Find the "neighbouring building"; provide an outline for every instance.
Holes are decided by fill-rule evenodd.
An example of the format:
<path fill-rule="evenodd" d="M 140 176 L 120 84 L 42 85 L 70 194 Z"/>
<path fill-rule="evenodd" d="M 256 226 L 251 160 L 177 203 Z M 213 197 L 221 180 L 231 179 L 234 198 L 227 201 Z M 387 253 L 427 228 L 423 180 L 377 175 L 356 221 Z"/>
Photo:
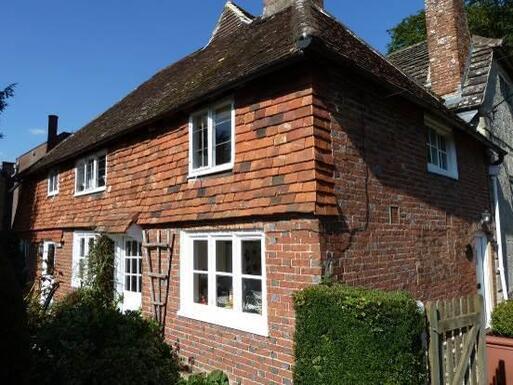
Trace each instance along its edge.
<path fill-rule="evenodd" d="M 159 301 L 166 306 L 165 336 L 170 343 L 179 340 L 182 355 L 193 358 L 200 369 L 222 368 L 236 384 L 290 384 L 292 380 L 294 321 L 293 292 L 329 277 L 351 285 L 408 290 L 421 301 L 476 293 L 476 268 L 494 236 L 485 214 L 490 211 L 489 166 L 499 164 L 506 151 L 457 117 L 440 99 L 399 70 L 327 12 L 321 0 L 265 0 L 263 16 L 254 16 L 228 1 L 207 46 L 164 69 L 83 128 L 55 146 L 37 162 L 17 175 L 22 186 L 14 228 L 31 248 L 30 258 L 37 262 L 37 275 L 59 281 L 57 299 L 81 285 L 89 248 L 99 234 L 109 235 L 115 242 L 117 292 L 123 295 L 122 309 L 142 308 L 143 313 L 151 317 L 155 304 L 151 258 L 143 259 L 143 250 L 166 243 L 156 235 L 170 231 L 175 237 L 170 274 L 168 295 Z"/>
<path fill-rule="evenodd" d="M 419 84 L 425 87 L 443 98 L 447 107 L 456 113 L 485 137 L 510 152 L 513 147 L 513 63 L 503 49 L 503 40 L 470 35 L 463 0 L 426 0 L 427 41 L 392 53 L 388 58 Z M 481 293 L 486 298 L 489 316 L 494 304 L 512 296 L 513 267 L 513 156 L 507 154 L 502 164 L 489 167 L 489 179 L 496 234 L 495 240 L 496 258 L 487 257 L 483 263 L 479 284 Z"/>
<path fill-rule="evenodd" d="M 7 226 L 8 229 L 13 229 L 14 224 L 18 211 L 20 196 L 23 188 L 19 176 L 40 160 L 59 143 L 68 137 L 71 133 L 65 132 L 58 133 L 58 115 L 49 115 L 47 127 L 47 141 L 36 146 L 18 157 L 13 165 L 13 171 L 11 175 L 11 189 L 9 198 L 10 200 L 9 218 Z M 35 255 L 38 249 L 38 245 L 28 242 L 24 242 L 21 246 L 25 257 L 23 264 L 25 270 L 24 272 L 30 283 L 35 276 L 36 270 L 36 260 L 30 255 Z M 31 197 L 26 195 L 25 204 L 30 203 Z"/>

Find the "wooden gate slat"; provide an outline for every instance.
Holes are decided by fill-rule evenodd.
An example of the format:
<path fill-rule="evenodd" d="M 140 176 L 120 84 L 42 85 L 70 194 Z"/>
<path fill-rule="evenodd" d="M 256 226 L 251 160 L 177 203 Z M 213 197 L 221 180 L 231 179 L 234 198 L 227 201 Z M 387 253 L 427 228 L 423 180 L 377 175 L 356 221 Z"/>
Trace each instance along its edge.
<path fill-rule="evenodd" d="M 429 362 L 431 377 L 431 385 L 486 385 L 485 340 L 483 318 L 483 300 L 481 296 L 476 295 L 442 301 L 430 302 L 426 303 L 426 313 L 429 325 Z"/>

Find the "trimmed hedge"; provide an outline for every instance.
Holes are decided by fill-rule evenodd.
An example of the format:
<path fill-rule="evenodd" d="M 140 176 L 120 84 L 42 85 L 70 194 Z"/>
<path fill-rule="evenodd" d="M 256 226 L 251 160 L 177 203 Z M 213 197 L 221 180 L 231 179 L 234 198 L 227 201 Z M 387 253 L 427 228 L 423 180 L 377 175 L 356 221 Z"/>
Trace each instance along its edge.
<path fill-rule="evenodd" d="M 513 338 L 513 299 L 502 303 L 497 306 L 493 312 L 491 321 L 492 333 L 499 336 Z"/>
<path fill-rule="evenodd" d="M 382 291 L 352 288 L 337 284 L 330 286 L 322 285 L 308 288 L 295 294 L 296 319 L 294 385 L 366 385 L 371 384 L 394 385 L 424 385 L 427 377 L 424 350 L 422 336 L 425 329 L 424 315 L 419 311 L 416 301 L 408 294 L 399 292 L 387 293 Z"/>

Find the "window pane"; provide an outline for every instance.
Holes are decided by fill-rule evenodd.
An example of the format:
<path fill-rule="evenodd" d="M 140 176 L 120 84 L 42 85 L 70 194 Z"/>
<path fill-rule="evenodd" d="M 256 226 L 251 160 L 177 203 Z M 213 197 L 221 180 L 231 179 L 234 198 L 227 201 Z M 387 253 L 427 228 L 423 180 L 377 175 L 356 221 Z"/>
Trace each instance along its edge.
<path fill-rule="evenodd" d="M 194 273 L 194 283 L 193 288 L 194 302 L 199 304 L 203 304 L 208 305 L 208 274 L 202 274 Z"/>
<path fill-rule="evenodd" d="M 232 241 L 216 241 L 216 271 L 221 272 L 232 273 Z"/>
<path fill-rule="evenodd" d="M 52 172 L 49 177 L 48 184 L 49 182 L 49 192 L 56 192 L 57 190 L 57 180 L 58 180 L 57 176 L 55 172 Z"/>
<path fill-rule="evenodd" d="M 85 175 L 84 173 L 85 169 L 85 165 L 82 163 L 77 166 L 77 185 L 76 187 L 78 192 L 84 191 L 85 187 Z"/>
<path fill-rule="evenodd" d="M 204 240 L 195 240 L 193 244 L 194 260 L 194 270 L 208 271 L 208 241 Z"/>
<path fill-rule="evenodd" d="M 142 292 L 142 277 L 140 274 L 139 279 L 139 281 L 138 292 Z"/>
<path fill-rule="evenodd" d="M 125 291 L 130 291 L 131 287 L 130 286 L 130 276 L 128 275 L 126 276 L 125 277 Z"/>
<path fill-rule="evenodd" d="M 232 162 L 231 161 L 231 143 L 229 142 L 216 146 L 215 151 L 215 155 L 216 165 L 220 165 L 228 163 Z"/>
<path fill-rule="evenodd" d="M 53 244 L 49 244 L 48 247 L 47 255 L 46 270 L 46 274 L 50 275 L 54 275 L 55 255 L 55 245 Z"/>
<path fill-rule="evenodd" d="M 87 161 L 86 168 L 85 189 L 90 189 L 94 188 L 94 160 L 92 159 Z"/>
<path fill-rule="evenodd" d="M 84 257 L 85 255 L 85 238 L 80 238 L 79 241 L 79 255 L 80 257 Z"/>
<path fill-rule="evenodd" d="M 438 134 L 439 144 L 439 149 L 445 152 L 446 150 L 446 140 L 443 136 L 439 135 Z"/>
<path fill-rule="evenodd" d="M 431 163 L 437 166 L 439 165 L 438 156 L 438 152 L 436 148 L 435 147 L 431 147 Z"/>
<path fill-rule="evenodd" d="M 126 256 L 130 256 L 132 255 L 132 251 L 131 246 L 132 245 L 130 241 L 127 241 L 126 243 L 126 247 L 125 254 Z"/>
<path fill-rule="evenodd" d="M 131 261 L 131 273 L 135 274 L 137 271 L 137 259 L 135 258 L 134 257 Z"/>
<path fill-rule="evenodd" d="M 257 240 L 255 241 L 242 241 L 242 273 L 250 275 L 262 275 L 261 256 L 261 241 Z"/>
<path fill-rule="evenodd" d="M 140 276 L 142 273 L 142 258 L 138 258 L 138 270 L 137 272 Z"/>
<path fill-rule="evenodd" d="M 130 267 L 131 267 L 130 263 L 130 259 L 128 258 L 126 258 L 125 261 L 125 271 L 126 273 L 130 273 Z"/>
<path fill-rule="evenodd" d="M 216 302 L 218 307 L 226 308 L 231 309 L 233 308 L 233 294 L 232 277 L 222 276 L 217 276 L 217 280 L 216 284 L 217 290 L 217 298 Z"/>
<path fill-rule="evenodd" d="M 243 312 L 247 313 L 262 314 L 262 284 L 261 280 L 249 279 L 242 279 L 242 296 L 243 304 L 242 302 Z"/>
<path fill-rule="evenodd" d="M 137 279 L 138 277 L 134 275 L 132 275 L 131 278 L 131 286 L 130 291 L 135 292 L 136 292 L 137 286 Z"/>
<path fill-rule="evenodd" d="M 440 163 L 439 167 L 445 170 L 449 169 L 448 168 L 447 163 L 447 153 L 443 152 L 440 152 Z"/>
<path fill-rule="evenodd" d="M 106 155 L 99 157 L 98 162 L 98 180 L 97 185 L 98 187 L 102 187 L 106 185 L 106 181 L 105 177 L 106 173 Z"/>
<path fill-rule="evenodd" d="M 197 168 L 204 167 L 208 165 L 208 114 L 204 113 L 206 114 L 199 115 L 193 118 L 193 141 L 192 145 L 193 155 L 193 168 Z"/>
<path fill-rule="evenodd" d="M 231 162 L 231 133 L 232 127 L 231 114 L 231 106 L 227 106 L 215 111 L 214 118 L 215 144 L 215 164 L 219 165 Z"/>

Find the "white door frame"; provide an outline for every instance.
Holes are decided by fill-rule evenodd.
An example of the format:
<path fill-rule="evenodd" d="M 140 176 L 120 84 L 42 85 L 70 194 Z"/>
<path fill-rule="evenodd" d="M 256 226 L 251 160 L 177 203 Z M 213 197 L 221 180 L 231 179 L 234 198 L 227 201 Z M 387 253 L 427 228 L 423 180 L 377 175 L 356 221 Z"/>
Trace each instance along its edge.
<path fill-rule="evenodd" d="M 47 297 L 55 282 L 55 269 L 56 247 L 56 243 L 49 241 L 43 241 L 43 251 L 41 261 L 41 303 L 44 303 L 46 301 Z M 49 275 L 48 268 L 48 255 L 50 246 L 53 246 L 53 267 L 54 271 Z"/>
<path fill-rule="evenodd" d="M 117 294 L 122 297 L 119 306 L 122 311 L 139 310 L 142 304 L 142 293 L 136 293 L 125 290 L 126 252 L 126 241 L 134 241 L 142 243 L 142 227 L 133 224 L 124 235 L 113 236 L 111 237 L 115 242 L 115 249 L 116 273 L 115 271 L 116 282 L 115 286 Z"/>
<path fill-rule="evenodd" d="M 490 249 L 490 244 L 486 235 L 482 233 L 476 235 L 474 241 L 474 248 L 476 264 L 477 284 L 477 292 L 483 296 L 485 317 L 485 325 L 487 328 L 490 324 L 491 316 L 493 309 L 493 278 L 491 266 Z"/>

